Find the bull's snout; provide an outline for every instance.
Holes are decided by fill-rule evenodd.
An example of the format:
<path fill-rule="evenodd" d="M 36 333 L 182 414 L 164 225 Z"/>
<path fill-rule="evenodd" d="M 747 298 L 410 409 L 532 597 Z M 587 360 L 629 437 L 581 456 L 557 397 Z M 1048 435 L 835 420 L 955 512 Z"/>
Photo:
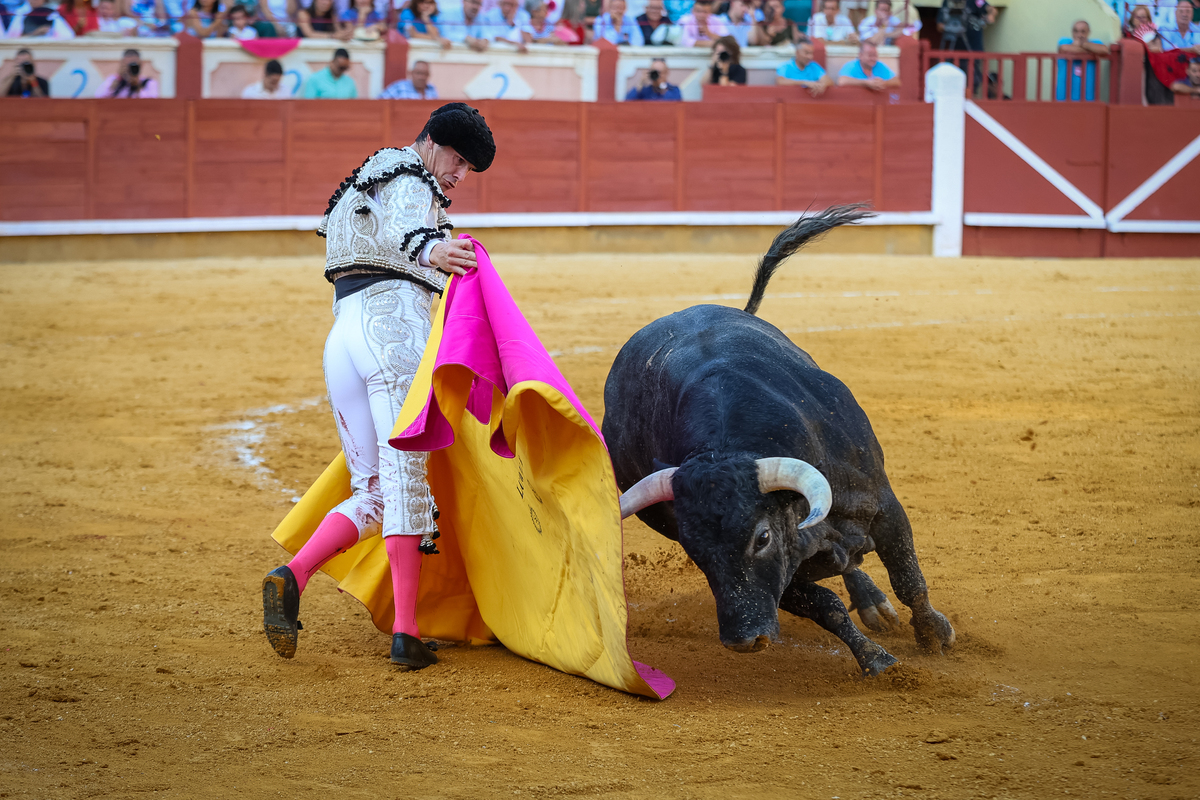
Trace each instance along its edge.
<path fill-rule="evenodd" d="M 738 641 L 730 641 L 722 640 L 722 644 L 730 650 L 741 653 L 749 653 L 758 652 L 766 649 L 770 642 L 770 638 L 766 635 L 760 635 L 751 639 L 747 639 Z"/>

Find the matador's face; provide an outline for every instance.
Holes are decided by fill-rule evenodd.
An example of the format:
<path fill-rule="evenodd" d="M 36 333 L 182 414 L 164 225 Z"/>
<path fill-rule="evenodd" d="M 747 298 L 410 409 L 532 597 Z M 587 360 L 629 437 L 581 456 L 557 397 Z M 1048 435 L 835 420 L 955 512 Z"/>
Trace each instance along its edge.
<path fill-rule="evenodd" d="M 438 182 L 444 192 L 450 191 L 471 171 L 472 167 L 453 147 L 440 145 L 434 143 L 427 158 L 426 168 L 429 172 Z"/>

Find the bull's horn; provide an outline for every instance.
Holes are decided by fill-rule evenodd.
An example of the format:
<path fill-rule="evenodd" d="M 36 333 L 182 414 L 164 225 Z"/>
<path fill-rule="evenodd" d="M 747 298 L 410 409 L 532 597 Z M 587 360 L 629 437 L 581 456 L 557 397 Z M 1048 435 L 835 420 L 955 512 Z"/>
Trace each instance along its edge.
<path fill-rule="evenodd" d="M 655 503 L 673 500 L 674 496 L 671 481 L 677 468 L 673 467 L 657 471 L 643 478 L 622 495 L 620 499 L 621 518 L 624 519 Z"/>
<path fill-rule="evenodd" d="M 810 514 L 799 527 L 804 528 L 817 524 L 828 515 L 832 504 L 832 491 L 827 479 L 815 468 L 802 460 L 791 458 L 774 457 L 757 460 L 759 487 L 763 493 L 780 490 L 789 490 L 797 492 L 805 497 L 810 507 Z"/>

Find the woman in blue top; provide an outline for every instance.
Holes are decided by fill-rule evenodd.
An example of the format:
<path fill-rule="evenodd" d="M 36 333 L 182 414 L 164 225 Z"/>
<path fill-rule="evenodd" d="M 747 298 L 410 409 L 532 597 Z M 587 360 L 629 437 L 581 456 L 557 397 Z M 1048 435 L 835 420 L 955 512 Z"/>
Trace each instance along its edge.
<path fill-rule="evenodd" d="M 399 27 L 402 33 L 408 38 L 428 39 L 436 41 L 442 38 L 437 26 L 438 16 L 438 8 L 436 0 L 414 0 L 410 7 L 401 11 L 399 22 Z"/>
<path fill-rule="evenodd" d="M 226 27 L 226 15 L 221 6 L 220 0 L 195 0 L 194 4 L 187 14 L 185 24 L 187 31 L 197 38 L 212 38 L 224 36 Z"/>
<path fill-rule="evenodd" d="M 342 26 L 350 29 L 354 38 L 358 40 L 377 40 L 383 35 L 386 29 L 386 20 L 375 11 L 373 0 L 352 0 L 350 6 L 339 15 Z"/>

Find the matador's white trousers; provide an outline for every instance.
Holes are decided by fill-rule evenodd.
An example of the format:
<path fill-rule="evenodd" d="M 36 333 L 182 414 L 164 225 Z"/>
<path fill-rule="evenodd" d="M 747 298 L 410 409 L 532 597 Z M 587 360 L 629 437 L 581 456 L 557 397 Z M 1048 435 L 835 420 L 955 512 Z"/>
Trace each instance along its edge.
<path fill-rule="evenodd" d="M 424 351 L 431 330 L 431 292 L 411 282 L 397 279 L 377 283 L 333 303 L 335 321 L 326 343 L 323 362 L 330 403 L 351 479 L 353 496 L 332 510 L 348 517 L 358 527 L 360 540 L 382 532 L 382 536 L 427 534 L 436 530 L 433 518 L 434 505 L 426 475 L 427 453 L 401 452 L 387 443 Z"/>

